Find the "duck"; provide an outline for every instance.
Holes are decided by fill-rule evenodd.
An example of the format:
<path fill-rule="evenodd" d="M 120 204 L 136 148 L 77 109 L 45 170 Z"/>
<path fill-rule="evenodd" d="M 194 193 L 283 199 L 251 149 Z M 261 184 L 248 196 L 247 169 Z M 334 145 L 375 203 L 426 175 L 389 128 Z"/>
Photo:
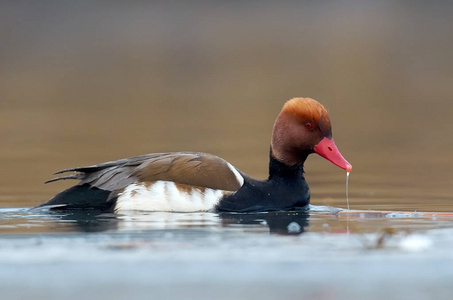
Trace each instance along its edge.
<path fill-rule="evenodd" d="M 38 206 L 50 209 L 93 209 L 117 213 L 129 211 L 207 212 L 251 212 L 307 210 L 310 200 L 310 190 L 304 176 L 304 163 L 310 154 L 315 153 L 348 172 L 352 171 L 352 165 L 342 156 L 333 139 L 330 119 L 327 109 L 313 98 L 291 98 L 285 102 L 274 124 L 270 146 L 269 165 L 269 177 L 265 180 L 254 179 L 222 158 L 212 154 L 195 152 L 180 152 L 154 153 L 102 163 L 95 165 L 65 169 L 53 174 L 73 173 L 49 180 L 45 183 L 71 179 L 79 180 L 78 184 L 59 193 L 46 202 Z"/>

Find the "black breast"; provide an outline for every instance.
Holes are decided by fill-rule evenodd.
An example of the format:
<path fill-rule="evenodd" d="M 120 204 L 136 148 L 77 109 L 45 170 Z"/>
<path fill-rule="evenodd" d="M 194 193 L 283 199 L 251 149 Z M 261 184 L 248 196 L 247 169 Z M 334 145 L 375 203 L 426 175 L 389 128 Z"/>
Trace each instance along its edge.
<path fill-rule="evenodd" d="M 309 204 L 310 197 L 310 193 L 308 185 L 303 175 L 303 165 L 288 166 L 276 160 L 271 155 L 270 166 L 270 175 L 268 180 L 262 181 L 247 177 L 243 186 L 236 192 L 230 195 L 225 196 L 219 203 L 216 208 L 219 211 L 252 212 L 263 211 L 288 210 L 303 209 Z"/>

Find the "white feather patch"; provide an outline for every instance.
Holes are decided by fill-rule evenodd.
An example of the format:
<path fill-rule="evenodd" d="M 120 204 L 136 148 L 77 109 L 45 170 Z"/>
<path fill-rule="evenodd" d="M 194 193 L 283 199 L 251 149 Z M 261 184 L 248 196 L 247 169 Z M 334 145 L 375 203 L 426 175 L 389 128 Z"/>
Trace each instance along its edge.
<path fill-rule="evenodd" d="M 241 187 L 244 183 L 244 179 L 242 175 L 238 172 L 236 168 L 229 163 L 227 161 L 227 164 L 230 169 L 234 174 L 237 180 L 240 183 Z"/>
<path fill-rule="evenodd" d="M 132 184 L 128 186 L 119 194 L 115 208 L 115 212 L 124 211 L 158 211 L 185 212 L 208 211 L 214 208 L 227 191 L 205 188 L 203 191 L 197 188 L 187 189 L 179 189 L 174 182 L 168 181 L 157 181 L 152 184 Z"/>

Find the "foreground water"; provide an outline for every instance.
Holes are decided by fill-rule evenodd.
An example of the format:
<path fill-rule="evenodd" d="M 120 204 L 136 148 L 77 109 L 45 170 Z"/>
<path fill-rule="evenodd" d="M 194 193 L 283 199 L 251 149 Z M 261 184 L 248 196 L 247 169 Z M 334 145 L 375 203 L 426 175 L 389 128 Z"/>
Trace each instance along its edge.
<path fill-rule="evenodd" d="M 379 213 L 342 210 L 333 207 L 311 206 L 310 212 L 276 212 L 249 214 L 182 213 L 132 213 L 122 215 L 106 214 L 92 211 L 52 212 L 27 208 L 0 208 L 0 228 L 4 234 L 0 239 L 0 277 L 4 299 L 44 298 L 49 299 L 72 299 L 106 297 L 110 299 L 122 299 L 126 297 L 178 299 L 185 298 L 210 299 L 271 299 L 287 297 L 297 299 L 311 297 L 322 299 L 381 299 L 385 297 L 404 299 L 450 299 L 453 294 L 453 217 L 449 214 L 395 213 Z"/>

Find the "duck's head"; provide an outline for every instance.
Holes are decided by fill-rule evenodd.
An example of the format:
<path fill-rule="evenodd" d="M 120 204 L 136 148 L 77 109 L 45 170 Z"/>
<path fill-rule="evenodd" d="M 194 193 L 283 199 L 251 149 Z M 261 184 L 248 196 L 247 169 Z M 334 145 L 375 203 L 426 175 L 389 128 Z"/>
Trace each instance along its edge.
<path fill-rule="evenodd" d="M 285 103 L 274 125 L 271 146 L 272 154 L 274 158 L 288 165 L 303 164 L 308 155 L 312 153 L 316 153 L 348 172 L 352 171 L 352 165 L 344 159 L 336 146 L 332 137 L 331 125 L 328 112 L 320 103 L 310 98 L 293 98 Z"/>

